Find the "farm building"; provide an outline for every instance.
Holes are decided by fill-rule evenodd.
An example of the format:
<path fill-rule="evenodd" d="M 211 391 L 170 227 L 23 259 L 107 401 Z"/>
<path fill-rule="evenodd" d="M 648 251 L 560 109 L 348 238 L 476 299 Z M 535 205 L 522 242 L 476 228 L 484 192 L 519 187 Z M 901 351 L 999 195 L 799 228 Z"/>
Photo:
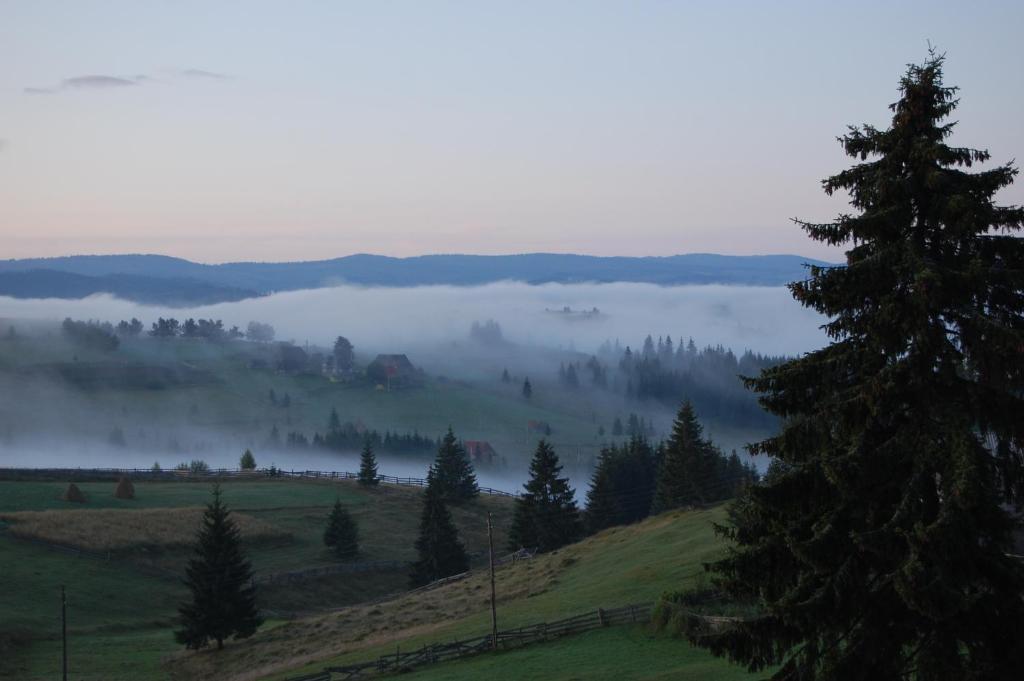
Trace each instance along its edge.
<path fill-rule="evenodd" d="M 387 387 L 393 387 L 413 384 L 419 379 L 419 373 L 405 354 L 380 354 L 367 366 L 366 373 L 371 380 Z"/>
<path fill-rule="evenodd" d="M 477 464 L 492 465 L 499 463 L 499 458 L 497 453 L 488 441 L 467 440 L 462 443 L 471 461 Z"/>

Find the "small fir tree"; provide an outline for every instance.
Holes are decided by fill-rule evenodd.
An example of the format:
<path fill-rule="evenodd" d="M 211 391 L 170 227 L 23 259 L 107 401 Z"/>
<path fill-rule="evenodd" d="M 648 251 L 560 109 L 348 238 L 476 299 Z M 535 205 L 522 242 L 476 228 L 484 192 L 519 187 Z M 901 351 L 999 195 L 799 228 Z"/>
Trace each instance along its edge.
<path fill-rule="evenodd" d="M 727 490 L 722 491 L 719 478 L 719 454 L 712 444 L 703 437 L 703 429 L 696 416 L 691 403 L 687 401 L 681 407 L 674 422 L 672 434 L 664 447 L 664 453 L 658 475 L 653 511 L 657 513 L 677 508 L 702 504 L 719 499 Z"/>
<path fill-rule="evenodd" d="M 531 399 L 533 393 L 532 386 L 528 378 L 527 377 L 524 381 L 522 388 L 522 396 L 527 400 Z"/>
<path fill-rule="evenodd" d="M 442 497 L 447 501 L 456 503 L 470 499 L 478 495 L 479 491 L 474 471 L 466 450 L 456 438 L 450 426 L 440 445 L 433 467 L 434 482 Z"/>
<path fill-rule="evenodd" d="M 579 512 L 575 500 L 575 492 L 569 485 L 568 478 L 559 477 L 562 467 L 554 450 L 545 440 L 540 440 L 530 466 L 530 480 L 524 485 L 525 493 L 516 500 L 514 516 L 509 538 L 509 545 L 512 550 L 528 547 L 547 552 L 578 540 L 581 529 Z"/>
<path fill-rule="evenodd" d="M 371 442 L 368 438 L 365 442 L 361 455 L 360 466 L 358 477 L 359 484 L 366 486 L 376 486 L 379 482 L 377 464 Z"/>
<path fill-rule="evenodd" d="M 226 506 L 222 503 L 220 486 L 215 484 L 212 491 L 213 499 L 207 506 L 197 537 L 194 553 L 187 566 L 185 583 L 190 593 L 190 600 L 179 607 L 182 628 L 175 632 L 176 641 L 190 649 L 201 649 L 216 640 L 218 649 L 223 649 L 223 641 L 231 637 L 238 639 L 250 637 L 262 623 L 256 604 L 255 587 L 252 583 L 253 570 L 242 549 L 240 534 Z"/>
<path fill-rule="evenodd" d="M 344 560 L 349 560 L 358 556 L 359 548 L 358 527 L 351 515 L 337 499 L 328 518 L 323 540 L 325 545 L 332 548 L 337 556 Z"/>
<path fill-rule="evenodd" d="M 415 544 L 418 556 L 410 575 L 410 587 L 415 588 L 443 578 L 462 573 L 468 570 L 469 562 L 464 547 L 460 541 L 442 492 L 436 481 L 433 469 L 428 472 L 428 482 L 425 492 L 418 539 Z"/>
<path fill-rule="evenodd" d="M 239 465 L 242 470 L 254 470 L 257 464 L 251 450 L 247 448 L 240 458 Z"/>

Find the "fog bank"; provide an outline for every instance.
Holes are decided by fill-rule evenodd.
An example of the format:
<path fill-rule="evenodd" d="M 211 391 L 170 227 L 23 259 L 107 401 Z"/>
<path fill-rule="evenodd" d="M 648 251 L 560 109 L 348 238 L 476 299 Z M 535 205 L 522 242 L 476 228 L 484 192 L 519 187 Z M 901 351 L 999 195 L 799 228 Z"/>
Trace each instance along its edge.
<path fill-rule="evenodd" d="M 278 339 L 329 345 L 338 334 L 346 335 L 359 350 L 379 352 L 399 352 L 411 348 L 464 338 L 472 321 L 494 319 L 501 324 L 507 341 L 592 351 L 607 339 L 635 345 L 647 334 L 693 337 L 702 345 L 719 343 L 738 351 L 749 348 L 765 354 L 797 354 L 821 347 L 827 339 L 819 327 L 825 321 L 816 313 L 799 306 L 784 287 L 752 287 L 716 285 L 667 287 L 630 283 L 592 284 L 551 284 L 500 283 L 474 287 L 435 286 L 407 288 L 390 288 L 345 286 L 279 293 L 243 301 L 188 308 L 149 306 L 101 295 L 79 300 L 47 299 L 15 299 L 0 296 L 0 319 L 61 319 L 65 317 L 111 321 L 136 317 L 148 325 L 158 317 L 223 319 L 225 325 L 244 328 L 251 319 L 274 324 Z M 556 312 L 566 308 L 576 311 L 599 309 L 599 314 L 586 316 Z"/>

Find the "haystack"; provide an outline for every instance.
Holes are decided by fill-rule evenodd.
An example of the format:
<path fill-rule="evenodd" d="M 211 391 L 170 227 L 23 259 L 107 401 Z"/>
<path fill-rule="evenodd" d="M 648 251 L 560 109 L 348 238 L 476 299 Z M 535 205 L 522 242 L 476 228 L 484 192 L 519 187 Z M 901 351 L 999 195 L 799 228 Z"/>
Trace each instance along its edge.
<path fill-rule="evenodd" d="M 126 477 L 121 477 L 118 482 L 114 495 L 116 498 L 123 499 L 134 499 L 135 493 L 133 483 Z"/>
<path fill-rule="evenodd" d="M 75 483 L 70 483 L 62 498 L 66 501 L 77 503 L 85 503 L 87 500 L 83 492 L 78 487 Z"/>

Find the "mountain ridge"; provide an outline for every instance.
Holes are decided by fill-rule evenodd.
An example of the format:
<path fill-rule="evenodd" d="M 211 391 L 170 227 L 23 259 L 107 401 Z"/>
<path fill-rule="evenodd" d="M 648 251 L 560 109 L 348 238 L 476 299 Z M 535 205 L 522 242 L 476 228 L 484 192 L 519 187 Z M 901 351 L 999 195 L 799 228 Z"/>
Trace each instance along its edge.
<path fill-rule="evenodd" d="M 833 263 L 789 254 L 740 256 L 700 253 L 659 256 L 595 256 L 575 254 L 539 253 L 503 255 L 437 254 L 397 257 L 361 253 L 324 260 L 289 262 L 234 262 L 206 264 L 158 254 L 80 255 L 0 261 L 0 294 L 18 297 L 55 297 L 43 293 L 61 291 L 60 297 L 83 297 L 92 293 L 105 292 L 141 302 L 219 302 L 281 291 L 315 288 L 342 284 L 395 287 L 434 285 L 469 286 L 515 280 L 530 284 L 564 283 L 645 283 L 661 285 L 710 284 L 779 286 L 806 276 L 805 265 L 829 266 Z M 86 277 L 75 281 L 67 275 Z"/>

